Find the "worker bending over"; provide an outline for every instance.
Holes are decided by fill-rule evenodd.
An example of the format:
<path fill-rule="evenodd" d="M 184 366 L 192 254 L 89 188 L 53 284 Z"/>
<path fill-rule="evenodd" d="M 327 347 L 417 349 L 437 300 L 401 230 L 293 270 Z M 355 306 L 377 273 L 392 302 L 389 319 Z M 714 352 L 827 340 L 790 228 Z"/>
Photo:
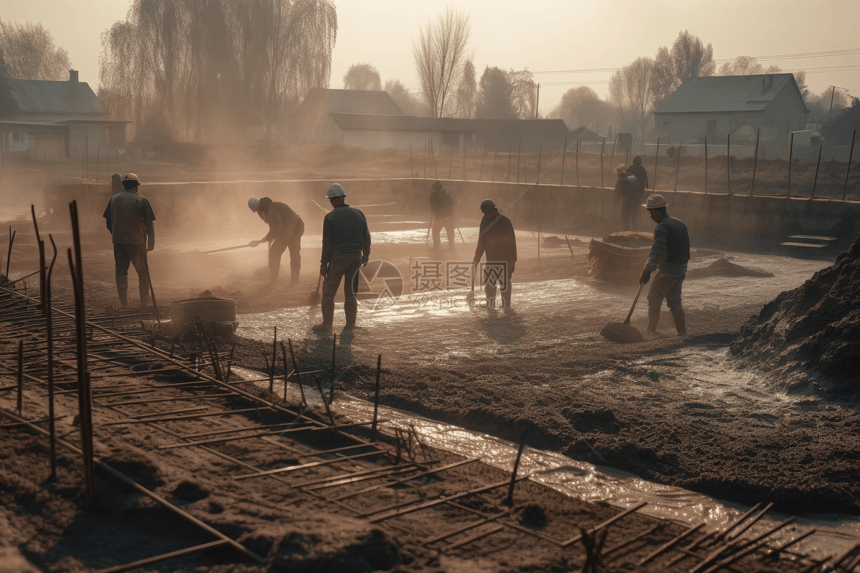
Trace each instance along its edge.
<path fill-rule="evenodd" d="M 128 308 L 128 267 L 132 264 L 138 275 L 139 285 L 140 307 L 147 307 L 150 295 L 150 279 L 146 252 L 153 250 L 155 242 L 154 231 L 155 216 L 148 200 L 138 193 L 139 179 L 134 173 L 128 173 L 121 181 L 122 190 L 111 198 L 103 215 L 106 220 L 107 229 L 111 232 L 115 261 L 115 279 L 121 307 Z"/>
<path fill-rule="evenodd" d="M 514 230 L 510 219 L 500 213 L 491 199 L 485 199 L 479 207 L 484 215 L 480 223 L 479 237 L 473 263 L 477 266 L 485 252 L 486 254 L 486 263 L 483 274 L 483 280 L 489 308 L 496 308 L 496 284 L 500 286 L 503 308 L 511 308 L 511 279 L 517 259 L 516 239 Z"/>
<path fill-rule="evenodd" d="M 681 221 L 667 214 L 667 203 L 661 194 L 652 194 L 643 206 L 648 210 L 651 217 L 657 224 L 654 231 L 654 241 L 645 266 L 640 279 L 640 284 L 647 284 L 653 271 L 658 271 L 648 293 L 648 309 L 649 323 L 646 331 L 655 332 L 658 324 L 663 300 L 665 299 L 673 318 L 679 336 L 686 335 L 685 315 L 682 306 L 682 286 L 687 270 L 687 264 L 690 257 L 690 242 L 686 225 Z"/>
<path fill-rule="evenodd" d="M 615 186 L 614 197 L 615 202 L 620 202 L 621 206 L 621 215 L 622 229 L 625 231 L 630 231 L 634 229 L 636 219 L 635 215 L 638 201 L 641 201 L 640 195 L 641 195 L 639 182 L 636 176 L 628 173 L 627 169 L 624 165 L 620 165 L 616 168 L 617 176 L 617 181 Z"/>
<path fill-rule="evenodd" d="M 270 242 L 268 257 L 268 263 L 270 274 L 270 284 L 274 285 L 278 280 L 282 255 L 288 247 L 290 252 L 291 285 L 298 282 L 301 268 L 301 241 L 305 228 L 302 218 L 286 204 L 281 202 L 274 202 L 268 197 L 258 198 L 250 198 L 248 204 L 252 212 L 256 212 L 260 218 L 269 225 L 269 233 L 259 241 L 253 241 L 249 244 L 255 247 L 264 242 Z"/>
<path fill-rule="evenodd" d="M 448 240 L 451 247 L 455 245 L 454 225 L 453 202 L 452 198 L 440 181 L 435 181 L 432 186 L 433 191 L 430 196 L 430 202 L 432 221 L 432 229 L 434 248 L 438 249 L 441 245 L 441 231 L 444 226 Z"/>
<path fill-rule="evenodd" d="M 334 208 L 324 217 L 320 274 L 324 279 L 321 303 L 323 322 L 313 327 L 314 332 L 328 332 L 332 330 L 334 311 L 334 299 L 343 278 L 344 284 L 344 309 L 346 317 L 345 331 L 352 331 L 356 325 L 358 301 L 356 296 L 359 269 L 368 262 L 371 244 L 371 239 L 365 216 L 360 210 L 351 207 L 345 203 L 346 193 L 340 184 L 332 184 L 327 190 L 327 197 Z"/>

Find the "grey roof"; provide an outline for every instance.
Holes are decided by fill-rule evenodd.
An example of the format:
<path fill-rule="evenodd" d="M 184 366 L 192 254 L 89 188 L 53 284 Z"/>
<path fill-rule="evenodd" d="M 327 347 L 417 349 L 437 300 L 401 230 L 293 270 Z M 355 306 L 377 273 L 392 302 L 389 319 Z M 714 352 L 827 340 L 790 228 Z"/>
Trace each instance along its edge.
<path fill-rule="evenodd" d="M 386 91 L 351 90 L 312 88 L 295 113 L 300 114 L 306 109 L 319 106 L 326 112 L 358 114 L 393 115 L 404 115 L 404 113 Z"/>
<path fill-rule="evenodd" d="M 567 130 L 563 121 L 559 119 L 543 120 L 470 119 L 454 118 L 430 118 L 401 115 L 399 116 L 368 114 L 329 113 L 340 128 L 352 130 L 417 131 L 481 133 L 487 136 L 524 137 L 532 137 L 564 139 L 567 135 Z"/>
<path fill-rule="evenodd" d="M 736 76 L 716 76 L 687 78 L 669 98 L 655 109 L 654 113 L 691 113 L 724 112 L 764 111 L 777 95 L 785 89 L 794 90 L 802 106 L 803 100 L 792 73 L 771 74 Z"/>
<path fill-rule="evenodd" d="M 60 114 L 65 116 L 72 115 L 102 115 L 100 100 L 86 82 L 5 79 L 9 92 L 15 102 L 18 114 Z"/>
<path fill-rule="evenodd" d="M 570 132 L 570 139 L 578 139 L 581 141 L 599 141 L 600 139 L 597 133 L 594 132 L 584 126 L 580 126 Z"/>

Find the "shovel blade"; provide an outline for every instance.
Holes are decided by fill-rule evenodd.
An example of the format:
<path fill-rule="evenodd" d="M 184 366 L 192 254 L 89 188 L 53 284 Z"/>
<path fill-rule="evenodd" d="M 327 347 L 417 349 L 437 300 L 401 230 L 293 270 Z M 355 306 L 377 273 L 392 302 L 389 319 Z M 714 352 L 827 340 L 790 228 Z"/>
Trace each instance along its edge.
<path fill-rule="evenodd" d="M 634 343 L 643 341 L 643 337 L 641 333 L 627 322 L 621 323 L 608 323 L 600 332 L 603 337 L 611 341 L 619 343 Z"/>

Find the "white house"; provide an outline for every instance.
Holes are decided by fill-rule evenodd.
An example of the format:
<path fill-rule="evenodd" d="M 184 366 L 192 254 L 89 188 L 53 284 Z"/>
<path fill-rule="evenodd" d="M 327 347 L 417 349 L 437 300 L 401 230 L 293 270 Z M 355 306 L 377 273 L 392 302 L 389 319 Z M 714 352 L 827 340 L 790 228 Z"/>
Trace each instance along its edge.
<path fill-rule="evenodd" d="M 737 133 L 739 139 L 747 139 L 759 129 L 761 141 L 785 141 L 792 131 L 804 129 L 808 111 L 792 73 L 740 76 L 716 76 L 687 78 L 670 97 L 655 109 L 654 114 L 656 136 L 664 143 L 703 143 L 706 137 L 709 143 L 725 143 L 727 136 L 733 136 Z"/>
<path fill-rule="evenodd" d="M 0 149 L 12 153 L 29 154 L 32 160 L 58 160 L 70 157 L 111 153 L 126 146 L 126 128 L 128 121 L 106 120 L 99 99 L 86 82 L 78 82 L 78 72 L 71 69 L 69 81 L 53 81 L 6 79 L 0 80 L 0 89 L 3 93 L 0 99 Z"/>

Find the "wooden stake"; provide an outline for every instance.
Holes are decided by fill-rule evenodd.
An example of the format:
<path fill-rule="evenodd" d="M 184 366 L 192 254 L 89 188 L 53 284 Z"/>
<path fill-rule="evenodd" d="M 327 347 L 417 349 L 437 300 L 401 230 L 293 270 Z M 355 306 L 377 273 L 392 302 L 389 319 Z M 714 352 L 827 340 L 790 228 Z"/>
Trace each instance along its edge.
<path fill-rule="evenodd" d="M 509 506 L 513 506 L 513 495 L 519 466 L 523 450 L 525 446 L 528 433 L 526 431 L 523 435 L 521 441 L 515 461 L 507 496 L 503 503 Z"/>
<path fill-rule="evenodd" d="M 816 168 L 814 179 L 812 192 L 810 198 L 810 200 L 814 198 L 817 182 L 817 178 L 819 171 L 821 157 L 823 146 L 824 145 L 820 145 Z"/>
<path fill-rule="evenodd" d="M 604 179 L 604 163 L 603 159 L 604 155 L 606 138 L 604 138 L 602 143 L 601 150 L 600 158 L 601 182 L 601 188 L 605 188 Z"/>
<path fill-rule="evenodd" d="M 537 167 L 537 171 L 536 180 L 535 184 L 539 184 L 540 172 L 542 153 L 542 143 L 539 147 L 539 154 Z"/>
<path fill-rule="evenodd" d="M 378 409 L 379 403 L 380 384 L 381 362 L 381 353 L 378 357 L 376 376 L 375 392 L 374 405 L 374 411 L 372 427 L 372 431 L 377 432 Z"/>
<path fill-rule="evenodd" d="M 708 194 L 708 154 L 707 141 L 707 137 L 705 137 L 704 148 L 704 152 L 705 174 L 705 194 Z"/>
<path fill-rule="evenodd" d="M 787 197 L 790 197 L 791 181 L 791 172 L 793 156 L 793 144 L 794 132 L 792 132 L 790 136 L 790 151 L 788 163 L 787 191 Z"/>
<path fill-rule="evenodd" d="M 848 182 L 849 178 L 850 170 L 850 164 L 853 157 L 853 152 L 856 136 L 856 129 L 854 129 L 852 137 L 852 142 L 850 148 L 848 160 L 847 164 L 845 180 L 842 199 L 843 201 L 846 199 Z"/>
<path fill-rule="evenodd" d="M 679 145 L 677 154 L 676 169 L 676 174 L 674 186 L 673 193 L 676 193 L 680 167 L 680 160 L 682 151 L 682 147 L 683 146 Z"/>
<path fill-rule="evenodd" d="M 759 145 L 760 133 L 760 129 L 757 129 L 756 134 L 756 142 L 754 152 L 754 161 L 752 177 L 750 192 L 750 196 L 752 196 L 754 192 L 754 187 L 755 179 L 757 168 L 757 158 Z M 790 175 L 789 178 L 790 181 Z"/>
<path fill-rule="evenodd" d="M 560 179 L 560 185 L 563 185 L 564 170 L 565 164 L 566 155 L 567 147 L 567 139 L 566 137 L 564 144 L 562 152 L 562 161 Z"/>
<path fill-rule="evenodd" d="M 655 155 L 654 178 L 652 184 L 652 189 L 655 193 L 657 190 L 657 178 L 659 155 L 660 142 L 660 138 L 658 138 L 657 143 Z"/>

